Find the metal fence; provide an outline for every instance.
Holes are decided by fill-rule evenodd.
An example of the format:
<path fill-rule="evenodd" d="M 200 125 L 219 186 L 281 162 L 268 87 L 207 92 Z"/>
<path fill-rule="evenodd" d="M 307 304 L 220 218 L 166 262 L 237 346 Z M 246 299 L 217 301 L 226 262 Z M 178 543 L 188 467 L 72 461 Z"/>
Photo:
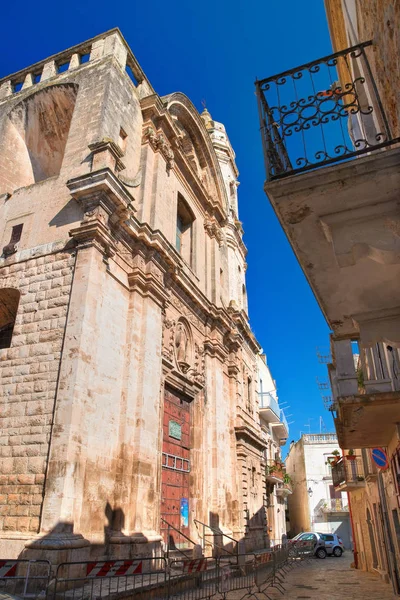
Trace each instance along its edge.
<path fill-rule="evenodd" d="M 16 595 L 22 598 L 35 598 L 41 594 L 44 595 L 49 585 L 51 570 L 51 566 L 49 562 L 45 560 L 6 560 L 0 560 L 0 594 L 4 593 Z"/>
<path fill-rule="evenodd" d="M 399 139 L 393 137 L 373 78 L 367 53 L 372 50 L 372 42 L 368 41 L 262 80 L 256 81 L 256 87 L 267 180 L 273 180 L 357 156 L 397 143 Z"/>
<path fill-rule="evenodd" d="M 148 558 L 139 558 L 132 560 L 124 560 L 62 563 L 57 568 L 53 593 L 49 591 L 47 597 L 53 600 L 87 600 L 113 596 L 124 595 L 128 592 L 130 596 L 145 598 L 151 591 L 151 598 L 164 598 L 168 580 L 167 573 L 167 562 L 164 557 Z"/>
<path fill-rule="evenodd" d="M 123 560 L 63 563 L 59 565 L 51 579 L 51 565 L 46 561 L 0 561 L 0 583 L 5 585 L 0 590 L 23 598 L 34 598 L 50 600 L 99 600 L 103 598 L 122 598 L 154 600 L 205 600 L 213 598 L 217 600 L 231 600 L 239 593 L 242 600 L 253 598 L 258 594 L 267 597 L 269 588 L 274 588 L 284 594 L 286 573 L 314 556 L 314 544 L 310 542 L 289 542 L 284 545 L 278 545 L 258 553 L 239 554 L 237 562 L 232 562 L 229 557 L 188 559 L 142 558 Z"/>

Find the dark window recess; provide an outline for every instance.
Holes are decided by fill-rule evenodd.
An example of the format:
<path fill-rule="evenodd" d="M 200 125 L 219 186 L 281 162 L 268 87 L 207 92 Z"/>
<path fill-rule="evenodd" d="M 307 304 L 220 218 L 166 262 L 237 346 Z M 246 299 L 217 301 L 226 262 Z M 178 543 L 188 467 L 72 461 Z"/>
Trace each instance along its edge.
<path fill-rule="evenodd" d="M 19 224 L 12 227 L 11 237 L 10 241 L 7 245 L 3 247 L 3 254 L 5 257 L 9 256 L 17 251 L 17 244 L 21 238 L 23 228 L 23 224 Z"/>
<path fill-rule="evenodd" d="M 4 288 L 0 290 L 0 349 L 10 348 L 11 344 L 12 336 L 19 303 L 20 294 L 18 290 L 10 288 Z"/>
<path fill-rule="evenodd" d="M 400 551 L 400 524 L 399 517 L 397 509 L 392 509 L 392 513 L 394 526 L 395 529 L 397 544 Z"/>
<path fill-rule="evenodd" d="M 132 68 L 128 65 L 126 65 L 126 71 L 129 77 L 135 86 L 136 87 L 138 86 L 138 82 L 133 72 Z"/>

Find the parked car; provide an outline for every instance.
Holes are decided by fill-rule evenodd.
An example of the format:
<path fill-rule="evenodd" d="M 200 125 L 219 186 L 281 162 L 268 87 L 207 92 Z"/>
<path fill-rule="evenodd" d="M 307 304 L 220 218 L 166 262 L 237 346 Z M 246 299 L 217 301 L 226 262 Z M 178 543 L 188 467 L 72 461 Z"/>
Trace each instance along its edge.
<path fill-rule="evenodd" d="M 302 532 L 289 541 L 290 544 L 297 542 L 295 541 L 308 542 L 315 541 L 314 552 L 315 556 L 322 559 L 328 555 L 332 555 L 339 558 L 345 550 L 342 539 L 335 534 L 320 533 L 314 532 Z"/>

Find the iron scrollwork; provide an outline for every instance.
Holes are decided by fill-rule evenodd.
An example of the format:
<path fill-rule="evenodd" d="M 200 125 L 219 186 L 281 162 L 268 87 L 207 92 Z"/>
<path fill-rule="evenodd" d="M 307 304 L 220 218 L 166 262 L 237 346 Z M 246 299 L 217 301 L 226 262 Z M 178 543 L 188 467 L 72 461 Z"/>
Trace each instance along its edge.
<path fill-rule="evenodd" d="M 256 82 L 262 138 L 268 181 L 355 156 L 397 142 L 392 138 L 389 128 L 371 71 L 365 49 L 373 43 L 366 42 L 275 76 Z"/>

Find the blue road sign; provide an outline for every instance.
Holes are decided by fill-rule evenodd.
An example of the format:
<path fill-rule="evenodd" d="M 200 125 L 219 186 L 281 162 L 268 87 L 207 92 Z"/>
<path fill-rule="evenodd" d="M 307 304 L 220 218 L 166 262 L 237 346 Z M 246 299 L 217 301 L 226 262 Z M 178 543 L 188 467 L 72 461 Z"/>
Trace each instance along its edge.
<path fill-rule="evenodd" d="M 388 460 L 386 452 L 381 448 L 374 448 L 372 451 L 372 458 L 377 466 L 382 469 L 384 469 L 388 468 Z"/>

